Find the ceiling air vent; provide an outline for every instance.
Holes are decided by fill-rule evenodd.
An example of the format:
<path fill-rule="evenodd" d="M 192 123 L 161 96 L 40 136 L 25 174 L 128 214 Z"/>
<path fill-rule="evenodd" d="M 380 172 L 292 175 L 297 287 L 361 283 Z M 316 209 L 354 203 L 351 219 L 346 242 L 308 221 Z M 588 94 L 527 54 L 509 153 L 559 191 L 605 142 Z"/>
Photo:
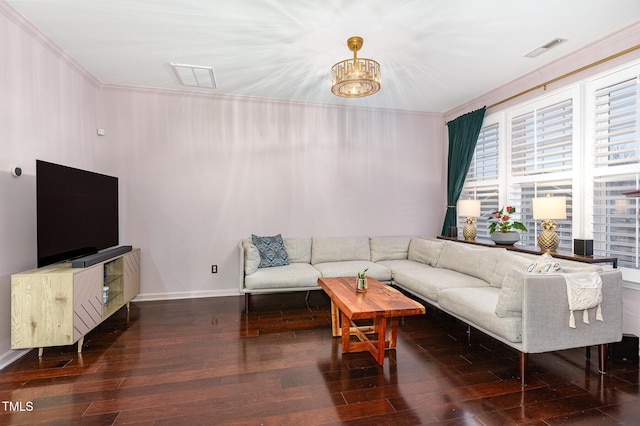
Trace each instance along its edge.
<path fill-rule="evenodd" d="M 185 86 L 213 89 L 217 88 L 217 87 L 212 67 L 190 65 L 182 64 L 170 63 L 180 83 Z"/>
<path fill-rule="evenodd" d="M 556 38 L 524 55 L 523 57 L 534 58 L 563 43 L 567 41 L 567 39 Z"/>

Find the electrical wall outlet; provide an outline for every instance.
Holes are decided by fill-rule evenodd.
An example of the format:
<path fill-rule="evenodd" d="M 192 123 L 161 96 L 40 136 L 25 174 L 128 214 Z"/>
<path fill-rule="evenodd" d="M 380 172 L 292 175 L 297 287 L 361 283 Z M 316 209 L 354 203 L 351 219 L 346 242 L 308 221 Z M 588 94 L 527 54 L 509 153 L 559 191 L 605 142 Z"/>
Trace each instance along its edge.
<path fill-rule="evenodd" d="M 215 274 L 216 273 L 218 272 L 218 268 L 217 265 L 212 265 L 211 268 L 211 273 Z"/>

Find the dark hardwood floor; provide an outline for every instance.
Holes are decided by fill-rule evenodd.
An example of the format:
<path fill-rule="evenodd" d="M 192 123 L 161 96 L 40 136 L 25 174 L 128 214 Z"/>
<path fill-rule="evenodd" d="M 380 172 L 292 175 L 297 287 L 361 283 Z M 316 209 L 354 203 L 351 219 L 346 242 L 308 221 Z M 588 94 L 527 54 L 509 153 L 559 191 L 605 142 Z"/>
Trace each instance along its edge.
<path fill-rule="evenodd" d="M 369 353 L 340 354 L 339 338 L 331 338 L 329 302 L 323 292 L 313 291 L 305 306 L 305 293 L 252 296 L 252 312 L 245 316 L 242 296 L 233 297 L 132 303 L 128 319 L 124 308 L 87 336 L 82 354 L 73 347 L 47 348 L 39 360 L 36 349 L 0 372 L 0 424 L 109 425 L 113 424 L 180 425 L 242 424 L 257 425 L 309 425 L 313 424 L 388 425 L 442 424 L 447 425 L 560 424 L 639 424 L 640 414 L 638 365 L 611 361 L 608 376 L 597 374 L 597 355 L 586 361 L 584 349 L 530 356 L 530 384 L 522 388 L 517 378 L 518 353 L 498 342 L 473 330 L 469 338 L 466 325 L 427 306 L 427 315 L 405 318 L 400 327 L 397 350 L 387 351 L 384 367 L 379 367 Z"/>

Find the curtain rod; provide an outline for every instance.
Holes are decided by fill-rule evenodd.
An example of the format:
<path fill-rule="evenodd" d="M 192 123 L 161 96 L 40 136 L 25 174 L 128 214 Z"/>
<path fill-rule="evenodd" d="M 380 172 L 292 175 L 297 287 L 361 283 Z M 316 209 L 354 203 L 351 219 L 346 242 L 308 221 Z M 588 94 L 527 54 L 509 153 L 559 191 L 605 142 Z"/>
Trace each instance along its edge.
<path fill-rule="evenodd" d="M 514 99 L 538 89 L 543 88 L 546 90 L 546 86 L 586 70 L 624 55 L 634 51 L 640 49 L 640 44 L 639 44 L 609 56 L 574 70 L 535 86 L 492 104 L 486 107 L 488 110 L 492 108 Z M 445 125 L 449 124 L 445 121 Z"/>
<path fill-rule="evenodd" d="M 639 44 L 607 57 L 584 66 L 543 83 L 497 102 L 488 106 L 487 109 L 494 107 L 518 97 L 543 87 L 546 91 L 546 86 L 596 66 L 614 59 L 636 50 L 640 49 L 640 44 Z"/>

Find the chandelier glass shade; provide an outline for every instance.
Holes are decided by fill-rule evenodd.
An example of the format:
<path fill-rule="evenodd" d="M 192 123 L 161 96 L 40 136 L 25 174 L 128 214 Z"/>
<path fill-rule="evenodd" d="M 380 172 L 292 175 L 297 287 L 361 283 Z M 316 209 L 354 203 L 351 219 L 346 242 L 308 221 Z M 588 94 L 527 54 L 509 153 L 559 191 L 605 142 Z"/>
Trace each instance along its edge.
<path fill-rule="evenodd" d="M 362 46 L 364 40 L 360 37 L 355 36 L 348 39 L 347 42 L 349 49 L 353 51 L 354 55 L 353 59 L 349 59 L 338 62 L 331 69 L 331 89 L 332 93 L 340 97 L 353 98 L 368 96 L 378 92 L 381 86 L 380 69 L 379 63 L 373 60 L 364 58 L 357 58 L 357 52 Z"/>

